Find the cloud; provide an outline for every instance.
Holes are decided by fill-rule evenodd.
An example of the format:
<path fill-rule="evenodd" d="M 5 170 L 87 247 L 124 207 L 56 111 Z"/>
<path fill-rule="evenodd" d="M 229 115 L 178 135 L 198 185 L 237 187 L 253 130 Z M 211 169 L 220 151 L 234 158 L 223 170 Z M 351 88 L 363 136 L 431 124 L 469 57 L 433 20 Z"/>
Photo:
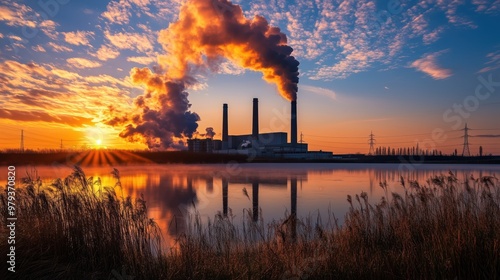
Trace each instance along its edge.
<path fill-rule="evenodd" d="M 500 0 L 491 1 L 487 0 L 473 0 L 472 3 L 477 6 L 476 7 L 476 12 L 481 12 L 489 14 L 495 14 L 499 12 L 500 12 Z"/>
<path fill-rule="evenodd" d="M 483 73 L 493 71 L 499 69 L 500 69 L 500 50 L 497 50 L 493 52 L 488 54 L 486 56 L 488 60 L 485 64 L 485 67 L 480 70 L 479 69 L 479 73 Z"/>
<path fill-rule="evenodd" d="M 40 45 L 36 45 L 38 46 L 33 46 L 32 49 L 36 52 L 46 52 L 46 50 Z"/>
<path fill-rule="evenodd" d="M 137 64 L 148 65 L 154 62 L 155 60 L 155 58 L 147 56 L 143 56 L 139 57 L 127 57 L 127 61 L 137 63 Z"/>
<path fill-rule="evenodd" d="M 131 10 L 131 4 L 127 1 L 122 0 L 118 1 L 110 1 L 105 12 L 102 13 L 101 16 L 106 19 L 111 23 L 118 24 L 125 24 L 129 23 L 129 19 L 131 15 L 130 8 Z"/>
<path fill-rule="evenodd" d="M 246 72 L 245 69 L 237 65 L 236 65 L 230 61 L 225 61 L 218 65 L 218 69 L 217 73 L 221 74 L 234 75 L 241 75 L 245 73 Z"/>
<path fill-rule="evenodd" d="M 59 45 L 54 42 L 49 42 L 48 44 L 52 49 L 55 52 L 68 52 L 72 51 L 72 49 L 65 46 Z"/>
<path fill-rule="evenodd" d="M 91 122 L 99 122 L 109 118 L 112 112 L 125 112 L 130 109 L 131 99 L 128 95 L 135 86 L 130 82 L 130 78 L 119 79 L 108 75 L 88 76 L 83 76 L 78 73 L 61 69 L 51 64 L 21 63 L 16 61 L 9 60 L 0 62 L 0 94 L 5 97 L 0 100 L 0 108 L 14 108 L 16 109 L 3 110 L 0 117 L 21 121 L 30 121 L 53 122 L 62 124 L 79 126 Z M 6 99 L 10 105 L 5 106 Z"/>
<path fill-rule="evenodd" d="M 13 5 L 10 7 L 4 6 L 0 6 L 0 21 L 5 21 L 7 25 L 12 26 L 24 26 L 32 28 L 36 28 L 36 21 L 32 20 L 33 16 L 28 19 L 28 15 L 34 11 L 31 8 L 25 5 L 16 3 L 10 3 Z"/>
<path fill-rule="evenodd" d="M 135 50 L 142 53 L 146 53 L 153 50 L 153 46 L 147 36 L 142 34 L 136 33 L 128 33 L 120 32 L 113 34 L 108 30 L 104 30 L 105 37 L 111 44 L 119 49 L 126 49 Z"/>
<path fill-rule="evenodd" d="M 23 42 L 24 41 L 21 37 L 14 35 L 13 36 L 12 34 L 7 37 L 12 40 L 17 41 Z"/>
<path fill-rule="evenodd" d="M 76 31 L 74 32 L 63 32 L 64 38 L 65 41 L 70 44 L 74 45 L 78 45 L 91 46 L 88 37 L 91 37 L 95 33 L 91 31 Z"/>
<path fill-rule="evenodd" d="M 93 124 L 92 119 L 88 118 L 81 117 L 61 114 L 50 114 L 46 112 L 34 111 L 8 110 L 10 109 L 0 109 L 0 118 L 13 120 L 17 121 L 38 122 L 45 122 L 65 124 L 71 126 L 78 126 L 89 125 Z"/>
<path fill-rule="evenodd" d="M 66 61 L 72 66 L 76 67 L 77 68 L 93 68 L 100 67 L 102 64 L 98 62 L 93 61 L 83 58 L 68 58 Z"/>
<path fill-rule="evenodd" d="M 444 28 L 443 27 L 439 27 L 437 28 L 431 32 L 423 35 L 422 39 L 423 39 L 424 44 L 428 45 L 429 44 L 436 42 L 438 39 L 439 41 L 439 36 L 444 30 Z"/>
<path fill-rule="evenodd" d="M 390 69 L 403 67 L 409 63 L 407 53 L 418 52 L 422 45 L 430 45 L 438 41 L 445 32 L 452 29 L 466 29 L 475 28 L 477 24 L 473 21 L 474 7 L 467 1 L 460 0 L 434 1 L 427 0 L 411 1 L 396 1 L 396 12 L 387 5 L 387 1 L 357 0 L 317 1 L 297 0 L 279 0 L 269 1 L 258 0 L 254 1 L 237 1 L 248 10 L 244 13 L 250 17 L 258 14 L 270 19 L 270 23 L 287 29 L 288 42 L 294 49 L 293 55 L 302 60 L 309 60 L 317 66 L 303 74 L 309 78 L 315 80 L 329 80 L 346 78 L 353 74 L 363 72 L 375 67 L 382 69 Z M 500 4 L 500 0 L 489 1 L 483 0 L 474 0 L 488 6 L 477 13 L 487 13 Z M 436 22 L 436 18 L 444 19 L 444 22 Z"/>
<path fill-rule="evenodd" d="M 303 85 L 303 84 L 299 86 L 299 90 L 303 92 L 306 92 L 315 94 L 323 96 L 325 96 L 331 99 L 336 100 L 336 93 L 332 90 L 324 88 L 313 86 L 307 85 Z"/>
<path fill-rule="evenodd" d="M 452 74 L 451 70 L 443 68 L 438 66 L 436 61 L 438 56 L 444 52 L 436 52 L 438 53 L 427 54 L 422 58 L 415 61 L 411 64 L 411 67 L 415 68 L 420 71 L 425 73 L 433 78 L 437 80 L 441 79 L 445 79 L 453 75 Z"/>
<path fill-rule="evenodd" d="M 110 59 L 113 59 L 119 56 L 120 54 L 120 52 L 111 47 L 107 45 L 102 45 L 97 51 L 95 55 L 99 60 L 106 61 Z"/>
<path fill-rule="evenodd" d="M 53 40 L 57 40 L 58 38 L 59 32 L 56 31 L 56 27 L 59 25 L 57 23 L 51 20 L 44 20 L 39 26 L 43 33 L 47 36 Z"/>
<path fill-rule="evenodd" d="M 150 17 L 166 19 L 166 17 L 159 17 L 151 12 L 148 6 L 152 5 L 158 10 L 159 14 L 163 14 L 162 11 L 162 5 L 159 4 L 170 6 L 170 10 L 172 10 L 173 6 L 178 6 L 180 1 L 148 0 L 121 0 L 117 1 L 110 1 L 107 6 L 106 11 L 101 14 L 102 17 L 112 24 L 117 24 L 122 25 L 130 23 L 130 19 L 133 15 L 140 16 L 143 14 Z"/>

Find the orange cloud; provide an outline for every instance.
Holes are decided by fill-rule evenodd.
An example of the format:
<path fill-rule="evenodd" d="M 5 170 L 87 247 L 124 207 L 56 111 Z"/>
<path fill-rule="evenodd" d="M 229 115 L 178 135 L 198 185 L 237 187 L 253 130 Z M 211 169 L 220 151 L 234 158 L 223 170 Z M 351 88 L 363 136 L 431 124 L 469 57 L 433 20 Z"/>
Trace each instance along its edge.
<path fill-rule="evenodd" d="M 42 122 L 59 123 L 68 125 L 72 126 L 93 125 L 92 119 L 75 116 L 66 115 L 62 114 L 50 114 L 45 112 L 29 111 L 31 112 L 16 110 L 0 109 L 0 118 L 8 119 L 13 120 L 19 121 Z"/>
<path fill-rule="evenodd" d="M 103 64 L 93 61 L 83 58 L 68 58 L 66 61 L 71 65 L 77 68 L 94 68 L 99 67 Z"/>
<path fill-rule="evenodd" d="M 120 112 L 130 111 L 131 99 L 127 96 L 133 86 L 128 78 L 120 79 L 108 75 L 88 76 L 83 76 L 77 73 L 58 68 L 52 65 L 31 63 L 25 64 L 11 60 L 0 62 L 0 92 L 9 102 L 9 108 L 16 108 L 2 111 L 2 117 L 18 121 L 33 121 L 57 123 L 65 125 L 74 125 L 78 126 L 89 124 L 90 120 L 94 122 L 100 122 L 111 117 L 110 115 Z M 109 109 L 113 106 L 113 112 Z"/>
<path fill-rule="evenodd" d="M 41 22 L 39 26 L 44 34 L 53 40 L 57 40 L 58 34 L 60 34 L 56 31 L 56 27 L 59 25 L 57 23 L 51 20 L 45 20 Z"/>
<path fill-rule="evenodd" d="M 118 57 L 120 54 L 120 52 L 111 47 L 106 45 L 102 45 L 98 50 L 96 54 L 97 58 L 100 60 L 104 61 Z"/>
<path fill-rule="evenodd" d="M 26 14 L 32 10 L 29 7 L 21 4 L 14 3 L 12 8 L 16 8 L 17 11 L 14 11 L 8 7 L 4 6 L 0 6 L 0 21 L 5 21 L 7 25 L 12 26 L 26 26 L 34 29 L 37 25 L 35 21 L 27 19 Z"/>
<path fill-rule="evenodd" d="M 77 31 L 73 32 L 63 32 L 64 38 L 67 43 L 74 45 L 83 45 L 90 46 L 89 38 L 87 38 L 91 36 L 95 33 L 94 32 L 88 31 Z"/>
<path fill-rule="evenodd" d="M 46 52 L 46 50 L 40 45 L 36 45 L 38 46 L 33 46 L 32 49 L 37 52 Z"/>
<path fill-rule="evenodd" d="M 73 50 L 65 46 L 59 45 L 53 42 L 49 42 L 48 45 L 54 50 L 52 51 L 59 52 L 69 52 Z"/>
<path fill-rule="evenodd" d="M 418 70 L 427 74 L 436 80 L 441 79 L 445 79 L 453 75 L 452 74 L 451 70 L 443 68 L 437 65 L 436 59 L 442 52 L 437 53 L 429 54 L 420 59 L 414 61 L 410 66 Z"/>
<path fill-rule="evenodd" d="M 153 50 L 153 46 L 147 36 L 142 34 L 134 33 L 127 33 L 119 32 L 112 35 L 109 30 L 105 30 L 104 33 L 105 37 L 109 40 L 110 43 L 119 49 L 126 49 L 135 50 L 141 52 L 148 52 Z"/>
<path fill-rule="evenodd" d="M 112 1 L 108 4 L 107 9 L 106 11 L 102 13 L 102 17 L 103 17 L 112 23 L 119 24 L 125 24 L 129 22 L 129 19 L 131 15 L 130 9 L 131 7 L 130 3 L 127 2 L 129 1 L 120 0 L 122 1 Z"/>
<path fill-rule="evenodd" d="M 139 64 L 148 65 L 154 62 L 155 60 L 154 58 L 150 57 L 143 56 L 141 57 L 129 57 L 128 56 L 127 61 L 132 62 L 138 63 Z"/>

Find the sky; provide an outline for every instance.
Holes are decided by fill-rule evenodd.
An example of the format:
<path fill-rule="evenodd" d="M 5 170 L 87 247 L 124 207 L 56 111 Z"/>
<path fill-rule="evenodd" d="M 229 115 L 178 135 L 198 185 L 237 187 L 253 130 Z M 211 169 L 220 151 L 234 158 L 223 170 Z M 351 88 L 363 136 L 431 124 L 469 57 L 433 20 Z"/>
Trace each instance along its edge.
<path fill-rule="evenodd" d="M 221 20 L 209 12 L 185 8 L 184 17 L 180 7 L 196 7 L 188 0 L 170 0 L 73 1 L 69 0 L 23 1 L 4 0 L 0 5 L 0 149 L 19 148 L 22 129 L 25 149 L 92 148 L 143 149 L 157 144 L 151 119 L 168 139 L 160 148 L 181 149 L 188 137 L 204 138 L 207 127 L 212 127 L 220 140 L 222 129 L 222 103 L 229 104 L 229 134 L 251 134 L 252 98 L 259 98 L 260 131 L 289 131 L 290 101 L 275 79 L 262 79 L 266 72 L 240 56 L 243 48 L 225 45 L 212 62 L 211 49 L 200 44 L 204 40 L 215 40 L 219 31 Z M 264 29 L 268 33 L 284 34 L 277 46 L 288 45 L 294 50 L 290 53 L 300 64 L 297 98 L 299 139 L 309 144 L 310 150 L 331 151 L 335 153 L 368 153 L 369 134 L 373 133 L 377 145 L 394 148 L 418 146 L 450 153 L 456 149 L 462 153 L 464 128 L 467 122 L 471 154 L 477 154 L 481 145 L 485 154 L 500 154 L 500 0 L 445 1 L 366 1 L 276 0 L 272 1 L 232 1 L 240 6 L 245 20 L 240 17 L 238 22 L 251 28 L 270 25 L 280 29 Z M 176 99 L 162 100 L 162 91 L 171 91 L 173 79 L 182 79 L 182 87 L 176 91 Z M 220 9 L 223 0 L 202 0 Z M 178 101 L 183 110 L 165 109 Z M 190 26 L 190 13 L 198 17 L 194 26 Z M 164 129 L 175 121 L 184 125 Z M 161 80 L 162 87 L 153 84 L 156 78 Z"/>

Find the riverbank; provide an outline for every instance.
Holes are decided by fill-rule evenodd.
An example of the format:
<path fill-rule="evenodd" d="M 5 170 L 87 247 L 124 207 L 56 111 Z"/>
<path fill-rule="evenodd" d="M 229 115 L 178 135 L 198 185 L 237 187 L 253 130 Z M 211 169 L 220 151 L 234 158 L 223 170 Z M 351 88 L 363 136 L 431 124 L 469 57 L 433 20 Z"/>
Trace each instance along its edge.
<path fill-rule="evenodd" d="M 84 151 L 74 151 L 26 152 L 22 153 L 16 152 L 0 152 L 0 165 L 45 165 L 60 164 L 69 166 L 78 165 L 84 166 L 101 165 L 153 164 L 185 163 L 184 164 L 206 164 L 235 162 L 242 163 L 319 163 L 399 163 L 412 165 L 427 164 L 500 164 L 500 156 L 476 156 L 472 157 L 452 156 L 374 156 L 355 154 L 336 155 L 329 159 L 318 159 L 314 160 L 281 158 L 277 157 L 271 158 L 248 157 L 244 155 L 205 153 L 196 153 L 184 151 L 151 151 L 101 150 L 88 150 Z"/>

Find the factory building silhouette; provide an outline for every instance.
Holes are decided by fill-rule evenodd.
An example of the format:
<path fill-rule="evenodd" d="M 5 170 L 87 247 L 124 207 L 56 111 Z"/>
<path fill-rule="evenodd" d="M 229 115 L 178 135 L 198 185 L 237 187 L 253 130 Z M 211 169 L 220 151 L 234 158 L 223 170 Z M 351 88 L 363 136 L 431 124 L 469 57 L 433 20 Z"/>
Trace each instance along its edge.
<path fill-rule="evenodd" d="M 243 135 L 230 135 L 228 127 L 229 122 L 228 117 L 228 104 L 223 104 L 222 140 L 217 140 L 209 138 L 205 139 L 188 139 L 188 150 L 192 152 L 218 153 L 251 155 L 264 158 L 285 158 L 308 159 L 327 159 L 332 157 L 332 152 L 314 151 L 308 151 L 308 143 L 298 143 L 297 138 L 297 104 L 295 100 L 291 102 L 290 142 L 287 141 L 288 136 L 286 132 L 279 132 L 259 133 L 259 121 L 258 98 L 253 98 L 252 133 Z"/>

